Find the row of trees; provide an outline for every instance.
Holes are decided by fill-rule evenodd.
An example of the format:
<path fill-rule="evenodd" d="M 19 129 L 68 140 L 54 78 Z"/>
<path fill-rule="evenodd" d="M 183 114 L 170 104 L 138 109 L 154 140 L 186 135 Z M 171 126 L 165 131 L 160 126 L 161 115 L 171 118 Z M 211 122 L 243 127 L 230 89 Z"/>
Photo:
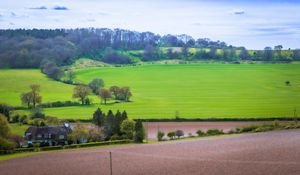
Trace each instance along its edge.
<path fill-rule="evenodd" d="M 119 100 L 127 102 L 129 102 L 130 98 L 132 95 L 131 91 L 129 87 L 124 87 L 112 86 L 108 89 L 102 88 L 103 86 L 99 84 L 98 85 L 100 86 L 92 86 L 92 88 L 89 87 L 91 86 L 83 85 L 77 85 L 74 89 L 73 98 L 79 98 L 82 104 L 90 104 L 90 100 L 88 97 L 92 92 L 96 93 L 101 100 L 101 104 L 102 103 L 106 104 L 108 100 L 114 97 L 115 100 Z M 96 87 L 98 87 L 98 91 L 95 91 Z M 95 85 L 97 83 L 91 83 Z"/>
<path fill-rule="evenodd" d="M 162 36 L 149 32 L 138 32 L 120 29 L 115 29 L 113 30 L 105 28 L 96 29 L 92 28 L 88 28 L 86 29 L 59 29 L 55 30 L 39 29 L 34 29 L 0 30 L 0 67 L 23 68 L 36 68 L 41 66 L 45 61 L 50 61 L 59 66 L 70 64 L 76 59 L 80 57 L 99 58 L 106 62 L 117 64 L 129 64 L 133 61 L 126 56 L 120 55 L 115 52 L 103 55 L 103 50 L 110 48 L 117 50 L 129 50 L 144 49 L 148 46 L 156 47 L 160 46 L 177 47 L 181 47 L 185 46 L 190 47 L 213 47 L 222 48 L 228 46 L 223 42 L 217 41 L 215 42 L 208 39 L 198 39 L 196 40 L 187 35 L 168 35 Z"/>
<path fill-rule="evenodd" d="M 96 78 L 91 81 L 88 85 L 81 84 L 74 87 L 73 96 L 73 98 L 78 98 L 83 106 L 84 104 L 88 105 L 91 104 L 91 100 L 88 96 L 92 94 L 92 92 L 99 96 L 100 99 L 101 97 L 101 103 L 103 100 L 105 105 L 107 101 L 107 100 L 111 99 L 113 96 L 115 100 L 119 100 L 129 102 L 130 98 L 132 95 L 131 91 L 129 87 L 124 87 L 112 86 L 108 89 L 103 88 L 104 86 L 104 82 L 101 78 Z M 29 92 L 25 92 L 21 94 L 20 98 L 23 105 L 25 105 L 29 108 L 35 108 L 37 105 L 42 103 L 42 97 L 40 94 L 40 85 L 36 84 L 29 85 L 31 90 Z M 69 101 L 65 102 L 57 102 L 57 105 L 64 106 L 66 106 L 70 104 L 73 105 L 78 105 Z M 5 112 L 9 114 L 9 112 L 5 111 L 4 110 L 8 110 L 10 108 L 7 108 L 4 105 L 0 106 L 0 112 L 3 110 L 3 114 Z M 45 105 L 48 106 L 53 106 L 51 105 Z"/>
<path fill-rule="evenodd" d="M 144 61 L 150 61 L 170 59 L 191 60 L 205 60 L 212 59 L 210 60 L 231 61 L 251 60 L 254 61 L 287 61 L 285 62 L 294 61 L 300 61 L 300 49 L 292 50 L 290 49 L 286 50 L 282 50 L 282 46 L 280 45 L 273 48 L 267 46 L 264 50 L 250 51 L 243 47 L 233 47 L 231 46 L 223 48 L 219 48 L 214 46 L 206 48 L 202 48 L 198 49 L 193 53 L 190 48 L 186 47 L 181 47 L 180 49 L 176 48 L 170 48 L 165 51 L 156 47 L 150 46 L 146 47 L 143 53 L 138 56 Z"/>
<path fill-rule="evenodd" d="M 145 133 L 143 125 L 141 120 L 137 120 L 135 123 L 134 121 L 128 119 L 126 111 L 122 112 L 118 111 L 114 114 L 110 109 L 107 114 L 103 113 L 101 109 L 99 108 L 94 112 L 93 117 L 93 123 L 98 126 L 98 127 L 103 128 L 106 138 L 106 139 L 110 139 L 117 140 L 126 138 L 127 139 L 133 139 L 135 142 L 142 143 L 144 138 Z"/>

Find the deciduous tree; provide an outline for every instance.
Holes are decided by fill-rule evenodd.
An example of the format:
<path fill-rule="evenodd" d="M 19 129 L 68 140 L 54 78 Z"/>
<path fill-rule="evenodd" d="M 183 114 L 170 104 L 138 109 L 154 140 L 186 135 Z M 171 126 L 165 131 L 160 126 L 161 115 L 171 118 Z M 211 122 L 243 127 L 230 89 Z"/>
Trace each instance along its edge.
<path fill-rule="evenodd" d="M 74 98 L 79 98 L 81 102 L 82 105 L 85 104 L 85 100 L 88 96 L 89 95 L 91 94 L 91 90 L 88 86 L 82 85 L 78 85 L 74 88 L 73 97 Z"/>
<path fill-rule="evenodd" d="M 99 78 L 96 78 L 94 79 L 87 85 L 92 89 L 93 93 L 94 93 L 98 95 L 98 94 L 100 90 L 100 88 L 104 87 L 104 82 L 103 80 Z"/>
<path fill-rule="evenodd" d="M 111 98 L 111 92 L 108 90 L 104 88 L 100 89 L 99 93 L 99 97 L 103 100 L 100 101 L 104 100 L 104 104 L 106 104 L 107 100 Z"/>

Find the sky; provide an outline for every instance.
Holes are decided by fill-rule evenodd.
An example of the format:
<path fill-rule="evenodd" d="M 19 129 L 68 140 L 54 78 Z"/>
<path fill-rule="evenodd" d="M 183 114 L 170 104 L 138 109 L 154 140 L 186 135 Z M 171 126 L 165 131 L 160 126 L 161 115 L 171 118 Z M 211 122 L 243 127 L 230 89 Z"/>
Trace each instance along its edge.
<path fill-rule="evenodd" d="M 212 40 L 219 40 L 235 46 L 244 46 L 249 49 L 262 49 L 266 46 L 273 46 L 281 44 L 285 48 L 300 48 L 300 1 L 292 0 L 275 0 L 271 1 L 263 0 L 253 0 L 249 1 L 243 0 L 28 0 L 24 1 L 16 0 L 0 0 L 0 29 L 33 28 L 83 28 L 87 27 L 102 28 L 119 28 L 132 30 L 141 32 L 146 31 L 150 31 L 161 35 L 168 34 L 187 34 L 197 38 L 209 38 Z"/>

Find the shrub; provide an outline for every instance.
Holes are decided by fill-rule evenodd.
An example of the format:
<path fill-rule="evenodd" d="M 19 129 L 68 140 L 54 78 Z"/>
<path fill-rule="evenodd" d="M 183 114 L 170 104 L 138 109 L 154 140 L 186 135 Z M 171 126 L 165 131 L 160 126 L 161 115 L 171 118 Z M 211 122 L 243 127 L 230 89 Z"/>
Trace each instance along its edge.
<path fill-rule="evenodd" d="M 42 112 L 40 108 L 35 108 L 31 114 L 30 117 L 32 119 L 44 119 L 45 118 L 45 114 L 43 113 Z"/>
<path fill-rule="evenodd" d="M 15 153 L 28 152 L 33 152 L 37 149 L 33 148 L 18 148 L 14 150 Z"/>
<path fill-rule="evenodd" d="M 200 136 L 204 136 L 205 135 L 205 131 L 204 133 L 203 131 L 199 129 L 199 130 L 196 131 L 197 135 Z"/>
<path fill-rule="evenodd" d="M 28 119 L 27 115 L 22 115 L 19 120 L 20 123 L 24 124 L 28 124 Z"/>
<path fill-rule="evenodd" d="M 183 135 L 184 137 L 184 131 L 180 130 L 176 130 L 175 133 L 178 138 L 182 137 Z"/>
<path fill-rule="evenodd" d="M 218 135 L 223 134 L 225 133 L 221 130 L 216 129 L 212 128 L 214 129 L 208 129 L 206 132 L 207 135 Z"/>
<path fill-rule="evenodd" d="M 47 147 L 43 147 L 39 149 L 42 151 L 46 151 L 57 150 L 63 149 L 63 146 L 51 146 Z"/>
<path fill-rule="evenodd" d="M 84 147 L 100 146 L 105 145 L 116 144 L 120 144 L 131 143 L 131 140 L 127 140 L 129 139 L 125 140 L 119 140 L 109 141 L 97 142 L 93 142 L 81 144 L 65 145 L 64 148 L 67 149 L 77 148 Z"/>
<path fill-rule="evenodd" d="M 12 115 L 11 122 L 14 123 L 18 123 L 20 120 L 20 116 L 21 115 L 17 114 L 13 116 Z"/>
<path fill-rule="evenodd" d="M 52 102 L 40 104 L 39 107 L 45 108 L 58 107 L 74 106 L 79 106 L 80 104 L 79 102 L 67 101 L 55 101 L 57 102 Z"/>
<path fill-rule="evenodd" d="M 240 128 L 240 132 L 252 132 L 256 130 L 258 126 L 252 125 L 251 126 L 247 126 Z"/>
<path fill-rule="evenodd" d="M 162 141 L 165 134 L 164 132 L 160 131 L 157 132 L 157 137 L 158 141 Z"/>
<path fill-rule="evenodd" d="M 275 128 L 268 126 L 260 126 L 262 127 L 257 127 L 255 130 L 255 132 L 264 132 L 273 130 Z"/>
<path fill-rule="evenodd" d="M 112 135 L 110 139 L 111 141 L 118 140 L 123 140 L 123 136 L 122 136 L 115 134 L 113 136 Z"/>
<path fill-rule="evenodd" d="M 15 148 L 15 144 L 12 142 L 6 139 L 0 137 L 0 150 L 7 150 L 5 151 L 9 150 L 13 150 Z"/>
<path fill-rule="evenodd" d="M 177 134 L 173 131 L 169 132 L 167 135 L 170 139 L 174 139 L 174 138 L 176 135 Z"/>

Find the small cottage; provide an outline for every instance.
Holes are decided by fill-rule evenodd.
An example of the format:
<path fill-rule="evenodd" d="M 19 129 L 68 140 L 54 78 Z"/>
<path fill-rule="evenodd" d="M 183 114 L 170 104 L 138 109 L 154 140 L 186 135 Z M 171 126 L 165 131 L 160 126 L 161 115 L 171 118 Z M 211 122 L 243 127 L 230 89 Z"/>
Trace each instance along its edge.
<path fill-rule="evenodd" d="M 25 133 L 24 137 L 28 145 L 33 144 L 43 144 L 46 146 L 64 145 L 67 144 L 67 138 L 68 134 L 72 132 L 72 130 L 69 124 L 65 123 L 67 124 L 65 124 L 61 126 L 32 126 L 27 129 Z"/>

